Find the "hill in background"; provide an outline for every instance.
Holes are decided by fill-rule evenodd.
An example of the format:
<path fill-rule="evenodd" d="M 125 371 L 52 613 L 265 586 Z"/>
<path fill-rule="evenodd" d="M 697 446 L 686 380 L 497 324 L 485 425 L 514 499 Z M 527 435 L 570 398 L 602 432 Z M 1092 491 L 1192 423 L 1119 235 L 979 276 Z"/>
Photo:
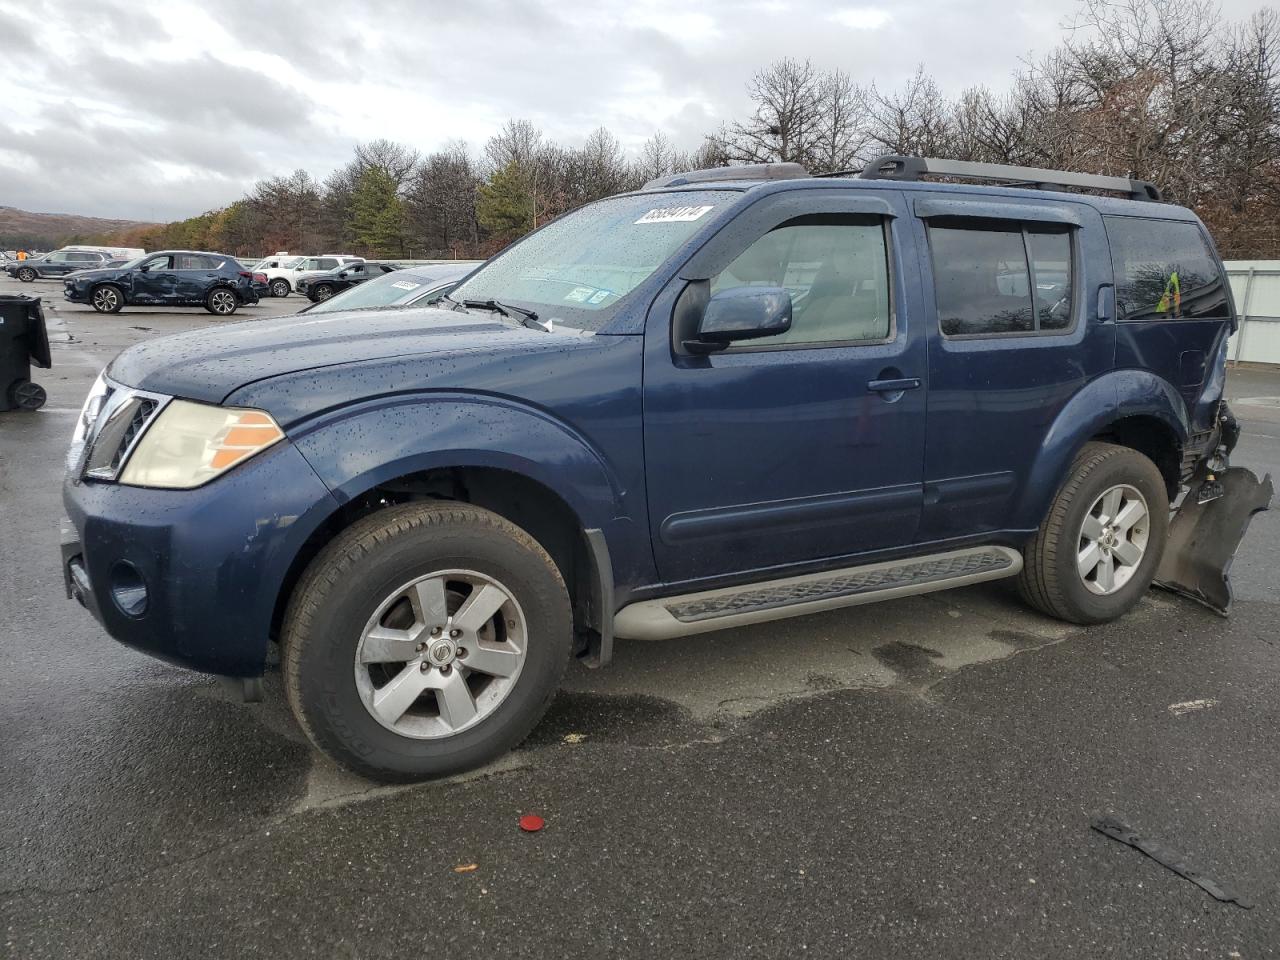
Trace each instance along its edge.
<path fill-rule="evenodd" d="M 123 232 L 147 228 L 156 225 L 130 220 L 107 219 L 66 214 L 52 214 L 31 212 L 0 205 L 0 249 L 32 249 L 47 250 L 73 243 L 103 242 L 109 237 Z"/>

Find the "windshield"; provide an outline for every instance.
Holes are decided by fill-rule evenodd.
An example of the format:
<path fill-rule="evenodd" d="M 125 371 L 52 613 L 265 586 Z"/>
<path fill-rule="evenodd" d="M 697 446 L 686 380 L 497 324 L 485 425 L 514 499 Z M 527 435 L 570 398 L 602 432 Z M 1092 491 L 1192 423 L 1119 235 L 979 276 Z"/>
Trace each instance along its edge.
<path fill-rule="evenodd" d="M 362 283 L 310 308 L 308 314 L 400 305 L 416 299 L 433 286 L 438 286 L 442 281 L 403 271 L 393 271 Z"/>
<path fill-rule="evenodd" d="M 591 204 L 558 220 L 516 244 L 481 269 L 449 295 L 454 300 L 495 300 L 535 310 L 541 319 L 557 321 L 586 330 L 600 329 L 612 316 L 622 298 L 652 274 L 685 240 L 708 222 L 707 217 L 741 197 L 730 191 L 696 191 L 673 194 L 621 196 Z"/>

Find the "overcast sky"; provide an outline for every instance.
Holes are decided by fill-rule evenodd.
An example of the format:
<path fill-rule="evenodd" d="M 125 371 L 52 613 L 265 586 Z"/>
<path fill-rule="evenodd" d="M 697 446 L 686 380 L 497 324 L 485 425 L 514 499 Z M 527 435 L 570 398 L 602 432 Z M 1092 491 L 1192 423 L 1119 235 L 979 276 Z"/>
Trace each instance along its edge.
<path fill-rule="evenodd" d="M 755 69 L 782 56 L 812 59 L 819 67 L 845 69 L 857 82 L 894 88 L 922 62 L 949 94 L 975 84 L 1006 87 L 1021 58 L 1053 48 L 1077 5 L 1071 0 L 902 0 L 881 6 L 798 0 L 488 0 L 271 3 L 266 0 L 205 2 L 126 0 L 0 1 L 0 204 L 32 210 L 155 220 L 184 218 L 239 198 L 256 179 L 304 167 L 319 178 L 350 158 L 354 143 L 386 136 L 426 151 L 459 137 L 477 149 L 507 117 L 529 118 L 550 137 L 573 145 L 604 124 L 632 151 L 657 129 L 681 146 L 694 147 L 704 134 L 750 111 L 743 85 Z M 1259 5 L 1246 0 L 1226 0 L 1225 14 L 1241 19 Z"/>

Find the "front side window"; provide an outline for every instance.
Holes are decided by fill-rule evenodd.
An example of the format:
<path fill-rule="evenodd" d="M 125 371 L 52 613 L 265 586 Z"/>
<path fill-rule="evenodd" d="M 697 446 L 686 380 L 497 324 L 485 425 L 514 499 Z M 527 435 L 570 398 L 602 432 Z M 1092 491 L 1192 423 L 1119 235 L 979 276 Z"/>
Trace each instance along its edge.
<path fill-rule="evenodd" d="M 55 252 L 49 254 L 46 258 L 48 262 L 57 263 L 68 262 L 69 256 L 66 252 Z"/>
<path fill-rule="evenodd" d="M 745 342 L 732 349 L 756 349 L 773 346 L 859 341 L 880 341 L 890 337 L 891 325 L 887 252 L 883 221 L 876 216 L 816 215 L 791 220 L 759 238 L 711 281 L 711 293 L 742 286 L 784 287 L 792 298 L 792 327 L 784 334 Z"/>
<path fill-rule="evenodd" d="M 1072 256 L 1070 231 L 1041 225 L 959 223 L 943 225 L 932 223 L 928 230 L 938 317 L 944 336 L 984 336 L 1063 331 L 1072 325 Z"/>
<path fill-rule="evenodd" d="M 152 272 L 162 270 L 166 270 L 171 268 L 172 257 L 168 255 L 163 255 L 149 259 L 143 264 L 143 268 Z"/>
<path fill-rule="evenodd" d="M 483 266 L 449 296 L 456 301 L 494 299 L 536 311 L 542 317 L 587 330 L 599 330 L 613 315 L 624 297 L 654 273 L 689 239 L 741 196 L 731 191 L 694 190 L 670 193 L 628 195 L 609 198 L 575 210 L 525 238 Z"/>
<path fill-rule="evenodd" d="M 1196 223 L 1110 216 L 1104 218 L 1111 248 L 1119 319 L 1123 321 L 1145 321 L 1178 319 L 1227 318 L 1230 314 L 1227 288 L 1210 248 Z"/>

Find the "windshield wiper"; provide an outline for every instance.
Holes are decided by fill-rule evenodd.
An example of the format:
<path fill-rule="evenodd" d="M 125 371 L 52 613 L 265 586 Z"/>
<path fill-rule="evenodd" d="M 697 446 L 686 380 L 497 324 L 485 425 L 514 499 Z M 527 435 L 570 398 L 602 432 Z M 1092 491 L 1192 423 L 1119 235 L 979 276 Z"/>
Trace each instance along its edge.
<path fill-rule="evenodd" d="M 467 299 L 460 302 L 464 308 L 484 309 L 496 312 L 505 317 L 518 320 L 523 326 L 545 332 L 551 332 L 550 322 L 545 322 L 540 321 L 536 312 L 524 308 L 502 303 L 494 299 Z"/>

